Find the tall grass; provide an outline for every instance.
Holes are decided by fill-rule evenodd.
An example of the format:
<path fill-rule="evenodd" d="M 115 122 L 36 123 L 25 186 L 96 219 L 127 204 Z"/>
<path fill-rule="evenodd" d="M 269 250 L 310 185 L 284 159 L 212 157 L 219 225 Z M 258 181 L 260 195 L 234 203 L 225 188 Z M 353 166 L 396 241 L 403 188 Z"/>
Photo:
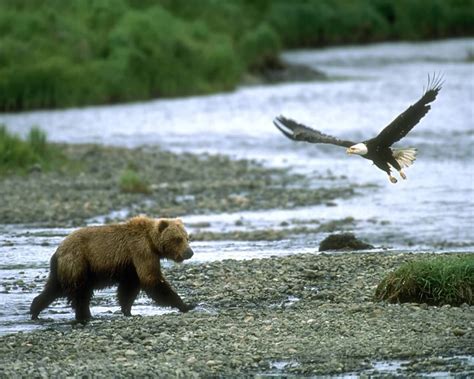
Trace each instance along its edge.
<path fill-rule="evenodd" d="M 139 173 L 135 169 L 131 168 L 127 168 L 120 174 L 119 181 L 119 187 L 121 192 L 128 193 L 137 193 L 148 194 L 152 192 L 147 181 L 141 177 Z"/>
<path fill-rule="evenodd" d="M 390 302 L 412 302 L 425 303 L 433 305 L 442 305 L 446 304 L 459 305 L 466 303 L 471 305 L 474 304 L 474 255 L 463 255 L 465 256 L 442 257 L 418 260 L 404 264 L 400 268 L 386 276 L 378 286 L 375 293 L 376 300 L 386 300 Z"/>
<path fill-rule="evenodd" d="M 0 5 L 0 111 L 13 111 L 36 108 L 62 107 L 204 93 L 232 89 L 246 71 L 263 69 L 278 63 L 278 54 L 282 48 L 377 41 L 391 39 L 421 39 L 474 34 L 474 0 L 297 0 L 293 1 L 279 0 L 77 0 L 72 1 L 50 0 L 23 1 L 13 0 L 1 0 Z"/>
<path fill-rule="evenodd" d="M 47 141 L 46 134 L 41 130 L 37 128 L 32 128 L 27 136 L 25 140 L 9 132 L 4 125 L 0 125 L 0 176 L 12 173 L 24 173 L 35 166 L 36 169 L 47 170 L 64 163 L 64 157 L 57 147 L 50 145 Z"/>

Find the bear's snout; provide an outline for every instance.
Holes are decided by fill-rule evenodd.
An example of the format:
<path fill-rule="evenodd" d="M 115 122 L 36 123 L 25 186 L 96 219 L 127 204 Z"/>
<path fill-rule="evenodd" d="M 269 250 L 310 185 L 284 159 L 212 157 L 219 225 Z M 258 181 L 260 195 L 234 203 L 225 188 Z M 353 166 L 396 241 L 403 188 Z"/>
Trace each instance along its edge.
<path fill-rule="evenodd" d="M 184 251 L 184 252 L 182 256 L 184 260 L 185 259 L 190 259 L 194 254 L 193 250 L 189 247 Z"/>

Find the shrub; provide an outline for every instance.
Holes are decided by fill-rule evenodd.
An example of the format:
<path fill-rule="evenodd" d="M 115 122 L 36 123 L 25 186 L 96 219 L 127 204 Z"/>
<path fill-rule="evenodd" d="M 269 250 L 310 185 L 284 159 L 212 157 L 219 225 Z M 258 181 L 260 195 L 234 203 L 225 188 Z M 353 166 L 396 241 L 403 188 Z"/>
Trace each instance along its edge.
<path fill-rule="evenodd" d="M 263 70 L 278 64 L 277 57 L 282 48 L 309 47 L 345 43 L 362 43 L 391 39 L 423 39 L 474 34 L 474 9 L 472 0 L 265 0 L 76 0 L 72 1 L 50 0 L 33 1 L 1 0 L 0 5 L 0 111 L 15 111 L 39 108 L 65 107 L 207 93 L 235 88 L 246 70 Z"/>
<path fill-rule="evenodd" d="M 25 141 L 21 140 L 18 136 L 10 134 L 4 125 L 0 125 L 0 167 L 2 172 L 3 172 L 15 169 L 23 169 L 36 163 L 39 161 L 39 157 L 34 152 Z"/>
<path fill-rule="evenodd" d="M 276 32 L 267 23 L 263 23 L 256 28 L 250 30 L 242 36 L 240 51 L 241 50 L 244 61 L 247 67 L 254 70 L 261 70 L 274 64 L 274 62 L 278 61 L 278 54 L 281 48 L 280 38 Z"/>
<path fill-rule="evenodd" d="M 33 127 L 30 131 L 27 137 L 27 141 L 32 151 L 40 157 L 46 157 L 49 153 L 46 133 L 39 128 Z"/>
<path fill-rule="evenodd" d="M 0 175 L 10 173 L 24 173 L 35 165 L 39 165 L 41 169 L 50 169 L 58 166 L 64 162 L 64 157 L 57 147 L 48 143 L 46 135 L 43 131 L 37 128 L 32 128 L 27 136 L 25 141 L 18 136 L 8 132 L 5 125 L 0 125 Z"/>
<path fill-rule="evenodd" d="M 416 260 L 405 264 L 395 271 L 387 275 L 378 286 L 375 293 L 376 300 L 386 300 L 390 302 L 409 302 L 426 303 L 432 305 L 437 305 L 450 304 L 456 306 L 466 303 L 470 305 L 474 304 L 473 300 L 474 292 L 474 255 L 467 254 L 462 256 L 442 257 Z"/>
<path fill-rule="evenodd" d="M 121 173 L 119 180 L 119 186 L 121 191 L 125 193 L 139 193 L 148 194 L 151 192 L 148 183 L 143 179 L 141 177 L 134 169 L 128 168 Z"/>
<path fill-rule="evenodd" d="M 333 10 L 323 2 L 316 3 L 302 2 L 283 2 L 277 1 L 271 6 L 268 18 L 271 24 L 279 34 L 284 44 L 289 47 L 308 46 L 312 46 L 320 44 L 324 41 L 324 27 L 328 25 L 333 15 Z"/>

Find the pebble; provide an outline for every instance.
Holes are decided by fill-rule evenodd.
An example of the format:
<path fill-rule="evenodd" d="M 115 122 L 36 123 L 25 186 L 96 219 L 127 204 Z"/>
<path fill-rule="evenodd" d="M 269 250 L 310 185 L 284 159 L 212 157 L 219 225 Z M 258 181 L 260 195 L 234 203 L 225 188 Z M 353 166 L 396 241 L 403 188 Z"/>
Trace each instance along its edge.
<path fill-rule="evenodd" d="M 87 325 L 49 325 L 44 330 L 0 336 L 0 377 L 151 377 L 236 377 L 261 375 L 308 376 L 361 372 L 373 361 L 406 359 L 416 364 L 403 366 L 400 375 L 415 372 L 444 371 L 469 372 L 469 362 L 443 359 L 453 355 L 472 355 L 473 306 L 442 307 L 433 312 L 428 305 L 413 307 L 395 304 L 372 303 L 374 288 L 387 272 L 416 257 L 409 254 L 372 253 L 349 254 L 309 254 L 266 259 L 173 266 L 166 270 L 167 277 L 187 301 L 199 304 L 197 309 L 185 314 L 173 313 L 157 316 L 127 318 L 116 315 L 94 321 Z M 354 195 L 356 188 L 334 186 L 318 190 L 306 185 L 305 178 L 281 169 L 271 169 L 246 160 L 235 161 L 223 156 L 175 154 L 153 148 L 127 149 L 82 145 L 63 146 L 69 158 L 82 163 L 82 175 L 44 171 L 23 177 L 9 176 L 0 181 L 0 219 L 5 223 L 39 222 L 52 226 L 83 225 L 88 218 L 135 204 L 134 213 L 177 215 L 206 212 L 236 211 L 322 204 Z M 231 235 L 236 239 L 281 239 L 289 233 L 328 232 L 353 224 L 355 220 L 349 218 L 326 224 L 317 221 L 311 230 L 290 220 L 284 229 Z M 121 171 L 130 164 L 140 168 L 142 177 L 149 183 L 153 193 L 147 195 L 121 193 L 117 184 Z M 10 277 L 3 283 L 4 291 L 33 287 L 26 280 Z M 273 362 L 288 362 L 279 369 L 271 369 Z M 280 306 L 290 299 L 299 299 L 291 306 Z M 35 278 L 37 283 L 45 283 L 43 276 Z M 429 357 L 443 357 L 430 364 Z M 245 197 L 235 197 L 235 193 L 245 193 Z M 196 237 L 206 239 L 204 231 Z M 223 234 L 211 238 L 228 238 Z"/>
<path fill-rule="evenodd" d="M 309 254 L 256 260 L 215 262 L 196 265 L 175 265 L 165 271 L 169 281 L 179 286 L 178 291 L 189 301 L 199 303 L 201 308 L 184 314 L 174 313 L 157 316 L 127 318 L 113 315 L 111 319 L 98 319 L 83 327 L 64 327 L 0 337 L 0 377 L 22 376 L 35 377 L 48 376 L 90 376 L 139 377 L 159 372 L 164 377 L 231 377 L 276 374 L 283 376 L 308 376 L 371 372 L 371 362 L 404 360 L 410 364 L 402 365 L 396 375 L 409 376 L 415 373 L 456 371 L 462 374 L 472 370 L 472 360 L 446 359 L 452 356 L 472 356 L 472 333 L 474 322 L 472 307 L 416 307 L 409 304 L 390 304 L 361 300 L 365 298 L 372 299 L 375 285 L 387 272 L 416 257 L 410 254 L 371 253 L 355 254 L 348 253 L 335 255 L 317 255 Z M 317 278 L 300 274 L 303 267 L 316 267 L 323 275 Z M 313 297 L 315 285 L 327 294 L 331 294 L 331 299 Z M 292 297 L 300 299 L 294 306 L 284 308 L 277 306 Z M 326 275 L 335 267 L 340 268 L 337 276 Z M 273 283 L 288 283 L 276 291 Z M 360 288 L 355 284 L 361 281 L 367 284 Z M 273 362 L 287 362 L 274 368 Z M 206 285 L 193 286 L 202 279 Z M 226 290 L 221 290 L 224 277 Z"/>
<path fill-rule="evenodd" d="M 133 214 L 161 214 L 169 217 L 206 212 L 225 212 L 322 204 L 336 199 L 350 197 L 355 194 L 355 187 L 346 185 L 339 188 L 336 183 L 331 188 L 309 189 L 305 177 L 291 173 L 288 169 L 268 168 L 252 160 L 235 160 L 219 155 L 209 155 L 177 154 L 159 150 L 156 146 L 151 148 L 144 147 L 133 149 L 86 145 L 58 145 L 72 162 L 81 162 L 78 168 L 56 172 L 42 171 L 33 175 L 20 176 L 10 175 L 0 180 L 0 191 L 2 198 L 0 205 L 0 220 L 5 224 L 28 223 L 40 223 L 46 226 L 81 226 L 90 218 L 128 207 L 133 203 Z M 125 169 L 134 166 L 145 182 L 149 183 L 150 193 L 125 193 L 120 191 L 119 179 Z M 123 221 L 108 217 L 107 222 Z M 244 220 L 238 220 L 236 225 L 244 225 Z M 245 196 L 235 195 L 245 192 Z M 295 199 L 295 187 L 298 195 Z M 269 238 L 276 238 L 267 233 Z"/>

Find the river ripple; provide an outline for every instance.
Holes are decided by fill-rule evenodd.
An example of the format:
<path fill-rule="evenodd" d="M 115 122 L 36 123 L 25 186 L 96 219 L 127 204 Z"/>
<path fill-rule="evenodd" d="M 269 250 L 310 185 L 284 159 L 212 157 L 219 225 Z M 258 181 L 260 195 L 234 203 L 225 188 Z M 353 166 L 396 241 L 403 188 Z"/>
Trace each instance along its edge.
<path fill-rule="evenodd" d="M 155 145 L 174 151 L 209 152 L 262 160 L 266 165 L 291 167 L 295 171 L 309 174 L 330 171 L 338 175 L 345 175 L 350 183 L 368 185 L 360 198 L 337 201 L 334 207 L 319 206 L 310 208 L 183 217 L 186 222 L 208 223 L 211 228 L 227 231 L 237 227 L 236 223 L 253 229 L 275 227 L 288 218 L 308 220 L 316 218 L 325 221 L 351 217 L 357 221 L 354 231 L 373 245 L 419 251 L 472 251 L 474 244 L 474 186 L 473 153 L 474 131 L 473 121 L 474 65 L 466 59 L 474 47 L 474 38 L 426 43 L 391 43 L 357 47 L 343 47 L 285 53 L 283 58 L 288 61 L 312 66 L 325 72 L 331 80 L 324 81 L 245 87 L 231 93 L 120 105 L 0 115 L 0 122 L 22 135 L 33 125 L 41 126 L 53 141 L 73 143 L 91 142 L 124 146 Z M 415 165 L 407 170 L 408 180 L 394 185 L 389 183 L 385 174 L 358 157 L 348 157 L 341 148 L 294 143 L 282 137 L 270 122 L 275 115 L 283 114 L 332 134 L 354 140 L 370 138 L 421 96 L 428 73 L 444 73 L 445 83 L 430 112 L 400 145 L 418 147 L 419 155 Z M 31 299 L 41 287 L 47 272 L 48 260 L 60 241 L 71 230 L 40 230 L 28 227 L 4 225 L 0 227 L 0 314 L 0 333 L 28 330 L 38 327 L 28 322 L 26 314 Z M 202 252 L 201 261 L 229 258 L 251 258 L 316 250 L 322 236 L 306 238 L 302 236 L 292 240 L 273 242 L 200 242 L 194 249 Z M 116 310 L 112 291 L 104 291 L 94 313 L 108 313 Z M 45 315 L 54 320 L 71 319 L 70 310 L 63 303 Z M 160 312 L 143 298 L 138 303 L 142 313 Z M 329 185 L 314 179 L 312 186 Z"/>

